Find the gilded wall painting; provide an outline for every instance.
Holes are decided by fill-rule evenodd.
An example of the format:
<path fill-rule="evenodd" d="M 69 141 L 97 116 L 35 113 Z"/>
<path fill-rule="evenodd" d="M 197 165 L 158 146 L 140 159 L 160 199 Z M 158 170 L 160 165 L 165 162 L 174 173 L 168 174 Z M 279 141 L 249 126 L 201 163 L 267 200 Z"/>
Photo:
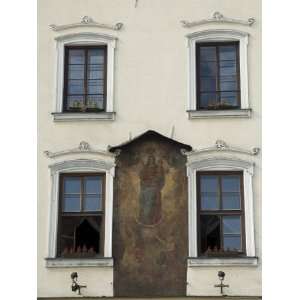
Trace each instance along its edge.
<path fill-rule="evenodd" d="M 115 296 L 145 297 L 160 296 L 184 296 L 186 292 L 186 260 L 188 252 L 187 221 L 187 196 L 186 159 L 181 153 L 181 149 L 191 150 L 190 146 L 182 144 L 167 138 L 153 131 L 149 131 L 129 143 L 114 148 L 110 150 L 122 149 L 117 159 L 115 183 L 113 238 L 113 256 L 115 261 L 114 272 L 114 288 Z"/>

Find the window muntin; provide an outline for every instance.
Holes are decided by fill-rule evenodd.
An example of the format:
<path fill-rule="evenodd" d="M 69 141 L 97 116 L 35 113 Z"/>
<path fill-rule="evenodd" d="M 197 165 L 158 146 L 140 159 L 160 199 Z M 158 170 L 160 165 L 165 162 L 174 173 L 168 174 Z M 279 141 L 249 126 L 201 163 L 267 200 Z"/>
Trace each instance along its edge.
<path fill-rule="evenodd" d="M 240 93 L 239 58 L 239 42 L 220 42 L 216 43 L 196 43 L 196 77 L 197 109 L 235 109 L 240 108 Z"/>
<path fill-rule="evenodd" d="M 105 178 L 104 174 L 89 174 L 61 174 L 60 179 L 60 199 L 58 237 L 58 256 L 69 258 L 83 258 L 88 257 L 103 256 L 104 230 L 104 194 Z"/>
<path fill-rule="evenodd" d="M 65 49 L 65 66 L 64 99 L 64 112 L 96 112 L 105 111 L 106 107 L 106 96 L 107 50 L 107 46 L 67 46 Z"/>
<path fill-rule="evenodd" d="M 243 184 L 243 176 L 242 172 L 235 171 L 231 172 L 214 172 L 197 172 L 197 181 L 198 231 L 198 253 L 201 255 L 211 255 L 216 256 L 245 254 L 244 224 Z"/>

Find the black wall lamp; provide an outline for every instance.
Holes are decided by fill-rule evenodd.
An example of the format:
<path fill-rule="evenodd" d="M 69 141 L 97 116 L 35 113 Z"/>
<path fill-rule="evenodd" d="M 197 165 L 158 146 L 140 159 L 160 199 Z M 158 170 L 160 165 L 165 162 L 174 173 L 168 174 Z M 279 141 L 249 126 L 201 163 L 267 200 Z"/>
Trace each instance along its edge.
<path fill-rule="evenodd" d="M 74 292 L 78 291 L 78 295 L 81 295 L 81 288 L 85 288 L 88 286 L 84 285 L 79 285 L 77 282 L 78 276 L 77 272 L 73 272 L 72 274 L 71 272 L 71 277 L 72 281 L 71 290 Z"/>
<path fill-rule="evenodd" d="M 220 272 L 219 270 L 218 275 L 220 282 L 220 284 L 217 284 L 213 286 L 216 287 L 220 288 L 220 291 L 221 295 L 226 296 L 224 293 L 223 289 L 226 287 L 229 287 L 229 285 L 227 285 L 223 284 L 223 283 L 225 276 L 225 272 L 221 271 Z"/>

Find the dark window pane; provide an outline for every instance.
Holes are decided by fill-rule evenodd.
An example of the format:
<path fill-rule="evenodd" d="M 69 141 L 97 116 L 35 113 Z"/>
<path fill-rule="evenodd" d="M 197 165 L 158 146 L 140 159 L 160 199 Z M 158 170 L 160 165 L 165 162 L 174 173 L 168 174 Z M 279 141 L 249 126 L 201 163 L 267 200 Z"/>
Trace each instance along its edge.
<path fill-rule="evenodd" d="M 88 63 L 91 64 L 103 64 L 104 62 L 104 50 L 102 49 L 92 49 L 88 51 Z"/>
<path fill-rule="evenodd" d="M 217 74 L 217 67 L 216 62 L 201 62 L 200 65 L 200 76 L 216 76 Z"/>
<path fill-rule="evenodd" d="M 85 55 L 84 50 L 80 49 L 73 49 L 69 50 L 69 64 L 84 64 L 85 62 Z"/>
<path fill-rule="evenodd" d="M 70 109 L 76 109 L 80 108 L 84 106 L 84 96 L 79 96 L 80 95 L 76 96 L 68 96 L 67 99 L 67 108 Z"/>
<path fill-rule="evenodd" d="M 208 47 L 202 46 L 200 48 L 200 60 L 203 61 L 216 61 L 216 47 L 212 47 L 206 46 Z"/>
<path fill-rule="evenodd" d="M 214 175 L 201 175 L 201 192 L 218 192 L 218 177 Z"/>
<path fill-rule="evenodd" d="M 80 184 L 81 186 L 80 178 L 72 177 L 65 177 L 64 180 L 64 193 L 80 193 Z"/>
<path fill-rule="evenodd" d="M 227 236 L 225 235 L 223 240 L 224 248 L 225 251 L 241 251 L 241 239 L 240 235 L 236 236 Z"/>
<path fill-rule="evenodd" d="M 68 76 L 69 79 L 84 79 L 84 65 L 69 65 L 69 69 Z"/>
<path fill-rule="evenodd" d="M 219 199 L 218 182 L 218 178 L 215 176 L 201 176 L 201 209 L 204 210 L 215 210 L 219 209 Z"/>
<path fill-rule="evenodd" d="M 201 93 L 200 96 L 200 104 L 201 108 L 210 108 L 208 107 L 213 106 L 218 102 L 217 99 L 217 94 L 215 93 Z"/>
<path fill-rule="evenodd" d="M 84 81 L 82 80 L 69 80 L 68 83 L 68 94 L 84 94 Z"/>
<path fill-rule="evenodd" d="M 216 91 L 217 86 L 216 85 L 216 77 L 201 77 L 200 80 L 201 91 Z"/>
<path fill-rule="evenodd" d="M 222 184 L 222 191 L 227 192 L 239 192 L 240 190 L 240 176 L 238 175 L 224 175 L 226 176 L 222 176 L 221 180 Z"/>
<path fill-rule="evenodd" d="M 220 220 L 218 216 L 214 216 L 202 215 L 201 214 L 200 219 L 201 245 L 201 253 L 207 253 L 213 251 L 219 251 L 221 242 L 220 244 L 221 239 L 220 232 Z"/>
<path fill-rule="evenodd" d="M 64 212 L 79 212 L 80 210 L 80 195 L 78 195 L 66 194 L 68 195 L 64 195 Z"/>
<path fill-rule="evenodd" d="M 222 76 L 224 77 L 220 77 L 220 90 L 223 91 L 236 91 L 237 89 L 237 84 L 236 77 L 234 76 Z"/>
<path fill-rule="evenodd" d="M 89 65 L 88 68 L 88 79 L 103 79 L 104 77 L 104 66 L 102 65 Z"/>
<path fill-rule="evenodd" d="M 99 80 L 89 80 L 88 83 L 88 94 L 103 94 L 104 92 L 104 90 L 103 81 Z"/>
<path fill-rule="evenodd" d="M 238 192 L 223 192 L 222 195 L 222 205 L 223 209 L 240 209 L 240 193 Z"/>
<path fill-rule="evenodd" d="M 223 219 L 223 233 L 226 234 L 240 234 L 241 232 L 241 220 L 240 216 L 224 216 Z"/>
<path fill-rule="evenodd" d="M 89 194 L 84 196 L 84 211 L 98 211 L 102 210 L 102 206 L 101 195 L 93 195 Z"/>
<path fill-rule="evenodd" d="M 236 74 L 236 62 L 234 61 L 220 61 L 220 71 L 219 69 L 220 76 L 235 76 Z"/>
<path fill-rule="evenodd" d="M 235 60 L 236 58 L 236 47 L 231 45 L 227 45 L 229 46 L 219 46 L 219 59 L 222 60 Z"/>
<path fill-rule="evenodd" d="M 220 95 L 220 100 L 223 105 L 234 106 L 238 106 L 238 101 L 237 92 L 221 92 Z"/>
<path fill-rule="evenodd" d="M 90 176 L 84 178 L 84 189 L 85 193 L 90 194 L 101 194 L 102 192 L 102 180 L 100 176 Z"/>
<path fill-rule="evenodd" d="M 88 108 L 93 109 L 104 109 L 104 96 L 102 95 L 88 95 L 87 98 L 87 104 Z"/>

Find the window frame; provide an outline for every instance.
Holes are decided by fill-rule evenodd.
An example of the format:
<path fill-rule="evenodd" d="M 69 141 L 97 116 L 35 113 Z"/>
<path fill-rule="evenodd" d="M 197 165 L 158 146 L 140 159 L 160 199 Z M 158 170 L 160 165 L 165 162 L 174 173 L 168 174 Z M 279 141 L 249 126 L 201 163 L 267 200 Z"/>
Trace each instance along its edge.
<path fill-rule="evenodd" d="M 58 207 L 59 211 L 58 213 L 57 246 L 57 257 L 62 257 L 61 240 L 62 220 L 63 216 L 68 217 L 93 216 L 97 216 L 101 217 L 101 226 L 100 231 L 101 229 L 100 236 L 99 253 L 97 253 L 92 257 L 81 258 L 84 259 L 88 259 L 100 257 L 104 256 L 105 229 L 105 177 L 106 179 L 105 173 L 100 173 L 86 172 L 84 173 L 61 173 L 59 176 L 59 203 Z M 81 180 L 81 188 L 83 184 L 83 178 L 88 176 L 89 177 L 97 176 L 102 177 L 102 210 L 98 212 L 94 211 L 95 212 L 85 212 L 82 210 L 79 212 L 63 212 L 63 202 L 64 190 L 63 186 L 65 177 L 79 177 Z M 80 197 L 81 209 L 82 207 L 82 197 L 83 193 L 80 190 Z"/>
<path fill-rule="evenodd" d="M 196 187 L 197 209 L 197 247 L 198 257 L 205 256 L 220 257 L 224 256 L 228 257 L 233 256 L 231 257 L 243 256 L 246 254 L 245 229 L 245 216 L 244 195 L 244 191 L 243 172 L 239 171 L 196 171 Z M 201 224 L 200 226 L 201 215 L 233 216 L 233 215 L 241 217 L 241 233 L 240 231 L 241 239 L 241 251 L 237 252 L 232 251 L 228 253 L 224 252 L 213 253 L 209 254 L 201 253 Z M 201 207 L 201 188 L 200 177 L 203 175 L 210 175 L 218 177 L 218 188 L 221 193 L 222 198 L 222 190 L 220 180 L 221 176 L 232 175 L 238 175 L 240 178 L 240 209 L 228 210 L 221 209 L 217 210 L 203 210 Z M 221 234 L 223 234 L 222 223 L 221 221 Z M 222 242 L 223 235 L 222 235 L 220 241 L 221 246 Z"/>
<path fill-rule="evenodd" d="M 214 118 L 226 117 L 229 118 L 247 118 L 251 117 L 251 111 L 248 94 L 248 41 L 249 33 L 237 30 L 229 29 L 210 29 L 202 31 L 190 33 L 186 35 L 187 57 L 188 64 L 187 75 L 187 114 L 189 119 Z M 239 51 L 240 101 L 240 109 L 208 110 L 197 110 L 196 75 L 196 43 L 218 43 L 220 42 L 239 42 Z"/>
<path fill-rule="evenodd" d="M 220 81 L 220 76 L 219 72 L 220 68 L 220 64 L 219 53 L 218 48 L 221 46 L 234 45 L 236 50 L 236 73 L 237 91 L 233 91 L 237 93 L 237 105 L 225 109 L 231 109 L 235 110 L 241 108 L 241 99 L 240 68 L 239 41 L 222 41 L 220 42 L 197 42 L 195 51 L 196 59 L 195 63 L 196 73 L 196 110 L 222 110 L 225 108 L 215 108 L 201 107 L 201 93 L 206 93 L 201 91 L 201 87 L 199 78 L 201 75 L 199 63 L 201 63 L 200 58 L 200 47 L 207 46 L 216 47 L 217 55 L 216 54 L 217 74 L 216 78 L 217 80 L 217 87 L 215 91 L 211 91 L 211 93 L 216 93 L 218 96 L 218 103 L 220 103 L 220 92 L 234 92 L 232 91 L 222 91 L 219 89 Z"/>
<path fill-rule="evenodd" d="M 71 113 L 75 112 L 79 113 L 98 112 L 105 112 L 107 105 L 107 71 L 107 45 L 66 45 L 64 49 L 64 76 L 63 99 L 63 113 Z M 84 91 L 85 89 L 84 98 L 84 102 L 86 105 L 87 89 L 87 53 L 89 49 L 102 49 L 105 51 L 104 58 L 104 79 L 103 77 L 104 85 L 104 92 L 103 96 L 104 98 L 103 105 L 103 109 L 93 109 L 89 108 L 84 111 L 77 110 L 75 111 L 68 109 L 67 108 L 68 87 L 69 63 L 68 64 L 69 58 L 69 51 L 73 49 L 77 49 L 84 50 L 85 54 L 84 73 Z"/>
<path fill-rule="evenodd" d="M 98 120 L 111 121 L 115 120 L 114 103 L 114 84 L 115 62 L 115 50 L 117 42 L 117 37 L 105 34 L 86 32 L 76 33 L 61 35 L 55 38 L 56 42 L 56 56 L 55 85 L 55 95 L 52 115 L 54 121 L 96 121 Z M 74 47 L 79 46 L 83 47 L 88 46 L 94 46 L 98 47 L 105 46 L 107 47 L 106 80 L 106 105 L 105 110 L 97 112 L 64 112 L 64 104 L 65 68 L 65 47 Z"/>
<path fill-rule="evenodd" d="M 113 205 L 113 184 L 115 173 L 115 156 L 101 154 L 102 159 L 74 159 L 63 161 L 57 161 L 49 166 L 51 174 L 51 189 L 49 205 L 50 205 L 49 214 L 49 228 L 48 251 L 46 259 L 46 267 L 53 267 L 76 266 L 112 266 L 112 227 Z M 105 209 L 104 222 L 105 226 L 104 243 L 104 256 L 100 259 L 93 258 L 88 260 L 74 259 L 63 260 L 58 257 L 57 246 L 57 240 L 59 204 L 60 183 L 59 178 L 62 173 L 70 174 L 79 173 L 105 173 Z"/>

